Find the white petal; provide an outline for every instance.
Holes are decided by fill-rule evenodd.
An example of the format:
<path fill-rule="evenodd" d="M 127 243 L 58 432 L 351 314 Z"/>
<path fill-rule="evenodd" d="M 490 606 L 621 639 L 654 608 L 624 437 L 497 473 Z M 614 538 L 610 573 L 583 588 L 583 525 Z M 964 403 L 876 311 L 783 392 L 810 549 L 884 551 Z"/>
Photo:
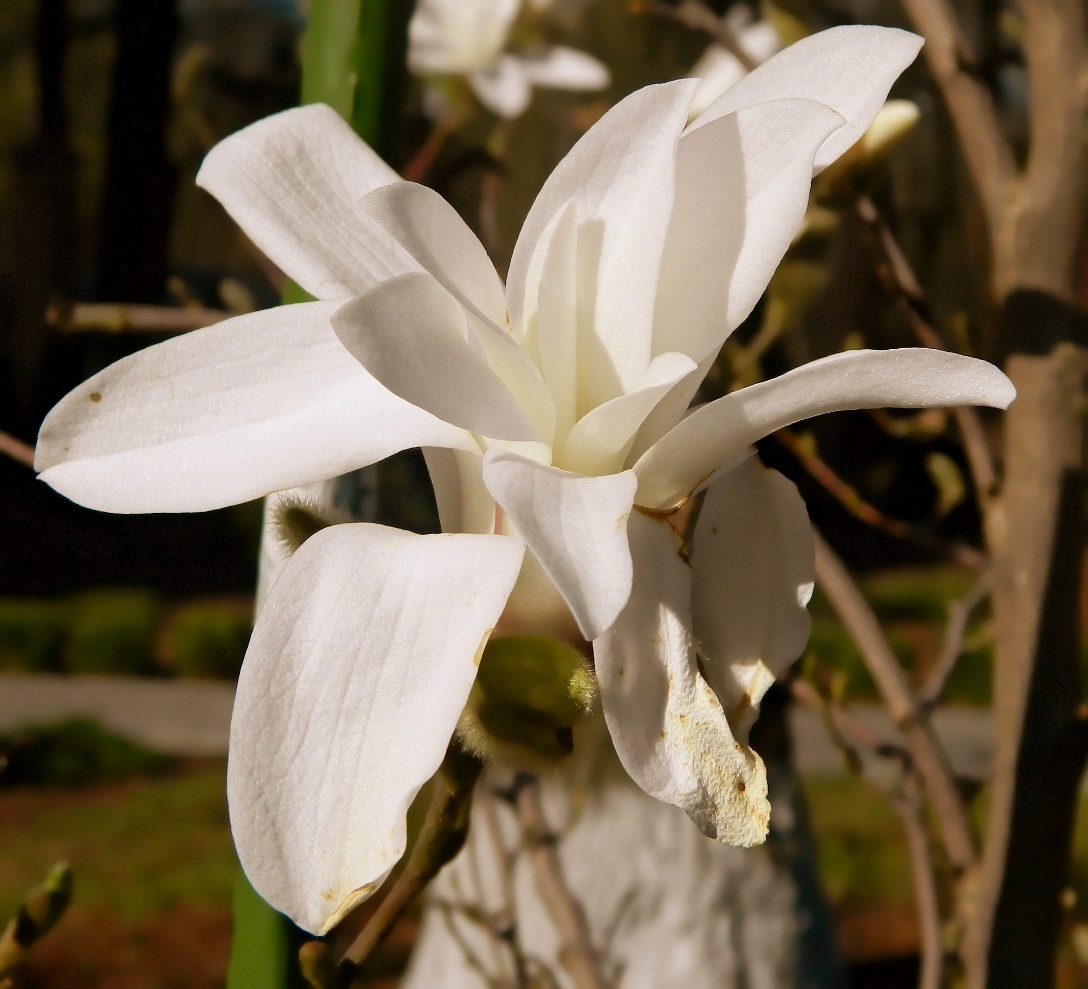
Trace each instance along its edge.
<path fill-rule="evenodd" d="M 482 244 L 450 204 L 433 190 L 415 183 L 402 181 L 379 188 L 361 200 L 359 207 L 382 224 L 415 260 L 467 308 L 474 309 L 484 318 L 500 326 L 506 323 L 506 303 L 503 285 Z"/>
<path fill-rule="evenodd" d="M 828 136 L 843 124 L 842 118 L 824 105 L 808 100 L 781 100 L 743 109 L 695 130 L 681 138 L 677 161 L 677 195 L 661 266 L 659 289 L 655 309 L 654 354 L 680 350 L 698 361 L 720 348 L 727 335 L 751 312 L 802 223 L 807 209 L 813 157 Z"/>
<path fill-rule="evenodd" d="M 571 430 L 557 459 L 557 464 L 567 470 L 584 474 L 608 474 L 621 470 L 630 445 L 644 421 L 663 397 L 680 381 L 696 370 L 696 363 L 683 354 L 667 353 L 656 357 L 648 369 L 641 387 L 595 408 L 577 422 Z"/>
<path fill-rule="evenodd" d="M 953 353 L 918 348 L 883 351 L 849 351 L 814 361 L 779 377 L 737 391 L 694 411 L 647 451 L 633 467 L 639 478 L 638 504 L 655 508 L 673 505 L 687 497 L 719 469 L 728 469 L 744 457 L 750 444 L 776 430 L 803 419 L 833 411 L 882 407 L 913 408 L 983 405 L 1005 409 L 1015 396 L 1013 385 L 999 369 L 985 362 Z"/>
<path fill-rule="evenodd" d="M 801 655 L 809 636 L 812 621 L 806 607 L 814 583 L 814 542 L 806 508 L 795 486 L 778 472 L 762 467 L 757 457 L 750 457 L 709 487 L 695 527 L 692 558 L 693 580 L 692 605 L 694 631 L 703 660 L 702 671 L 725 706 L 735 733 L 743 737 L 755 716 L 762 696 L 777 676 Z"/>
<path fill-rule="evenodd" d="M 374 380 L 343 348 L 329 323 L 339 301 L 280 307 L 241 316 L 145 349 L 112 365 L 71 392 L 47 417 L 38 436 L 37 464 L 44 480 L 67 497 L 98 510 L 127 513 L 202 511 L 250 500 L 268 493 L 340 475 L 410 447 L 425 445 L 477 449 L 471 436 L 396 397 Z"/>
<path fill-rule="evenodd" d="M 414 183 L 401 182 L 379 189 L 362 200 L 360 207 L 388 230 L 422 268 L 428 272 L 460 302 L 470 314 L 470 322 L 492 368 L 504 382 L 539 433 L 549 439 L 554 429 L 554 405 L 544 382 L 532 362 L 504 328 L 508 323 L 504 288 L 483 246 L 453 208 L 433 190 Z"/>
<path fill-rule="evenodd" d="M 583 52 L 563 46 L 554 46 L 546 49 L 537 57 L 522 57 L 523 70 L 532 85 L 543 88 L 577 91 L 596 91 L 606 89 L 611 84 L 611 74 L 605 65 L 597 59 Z"/>
<path fill-rule="evenodd" d="M 482 458 L 479 454 L 440 448 L 424 448 L 423 452 L 434 491 L 442 531 L 456 533 L 491 533 L 495 531 L 496 506 L 483 481 Z"/>
<path fill-rule="evenodd" d="M 466 313 L 460 304 L 428 274 L 414 273 L 396 277 L 344 305 L 333 317 L 333 326 L 341 342 L 369 373 L 396 395 L 447 422 L 485 436 L 521 441 L 540 439 L 499 377 L 489 368 L 485 359 L 471 346 Z"/>
<path fill-rule="evenodd" d="M 488 65 L 496 58 L 504 44 L 511 25 L 520 8 L 522 0 L 418 0 L 409 25 L 408 66 L 413 74 L 460 74 Z"/>
<path fill-rule="evenodd" d="M 356 203 L 374 189 L 400 180 L 396 174 L 373 152 L 329 106 L 318 104 L 292 109 L 257 122 L 219 143 L 205 158 L 196 182 L 217 198 L 259 248 L 304 289 L 318 298 L 347 297 L 364 291 L 384 279 L 419 267 L 381 226 L 360 211 Z"/>
<path fill-rule="evenodd" d="M 243 868 L 258 893 L 308 931 L 322 935 L 380 885 L 406 849 L 405 811 L 423 783 L 438 769 L 471 688 L 482 649 L 501 612 L 520 567 L 524 547 L 507 536 L 417 535 L 369 523 L 331 526 L 312 537 L 294 554 L 273 588 L 256 627 L 240 675 L 231 727 L 228 791 L 232 832 Z"/>
<path fill-rule="evenodd" d="M 682 808 L 706 835 L 731 844 L 749 846 L 761 843 L 766 836 L 770 811 L 764 765 L 757 755 L 735 739 L 718 698 L 700 674 L 691 629 L 691 571 L 678 555 L 678 539 L 668 524 L 635 511 L 628 526 L 635 575 L 630 600 L 614 626 L 594 642 L 595 665 L 605 717 L 619 758 L 632 779 L 651 796 Z"/>
<path fill-rule="evenodd" d="M 867 128 L 883 104 L 893 82 L 915 58 L 922 45 L 922 39 L 911 33 L 895 29 L 871 26 L 840 26 L 807 37 L 780 52 L 731 87 L 691 125 L 695 129 L 746 106 L 786 98 L 802 98 L 824 103 L 846 118 L 846 125 L 831 135 L 817 154 L 813 166 L 815 171 L 822 170 L 851 146 Z"/>
<path fill-rule="evenodd" d="M 522 333 L 526 315 L 534 313 L 537 299 L 528 297 L 530 268 L 543 263 L 533 255 L 547 247 L 546 236 L 570 201 L 577 211 L 579 291 L 586 303 L 579 322 L 579 407 L 583 412 L 638 386 L 651 360 L 653 306 L 660 261 L 673 203 L 676 149 L 696 83 L 688 79 L 640 89 L 615 106 L 584 135 L 548 179 L 530 211 L 518 239 L 511 262 L 507 295 L 515 332 Z"/>
<path fill-rule="evenodd" d="M 487 66 L 472 71 L 468 77 L 469 85 L 483 106 L 503 119 L 512 120 L 524 113 L 531 101 L 531 86 L 520 59 L 508 54 L 502 54 Z"/>
<path fill-rule="evenodd" d="M 631 472 L 600 477 L 584 477 L 544 466 L 508 452 L 492 451 L 484 458 L 484 480 L 493 497 L 503 509 L 566 602 L 586 639 L 592 639 L 612 624 L 626 602 L 631 587 L 631 558 L 625 530 L 637 482 Z"/>

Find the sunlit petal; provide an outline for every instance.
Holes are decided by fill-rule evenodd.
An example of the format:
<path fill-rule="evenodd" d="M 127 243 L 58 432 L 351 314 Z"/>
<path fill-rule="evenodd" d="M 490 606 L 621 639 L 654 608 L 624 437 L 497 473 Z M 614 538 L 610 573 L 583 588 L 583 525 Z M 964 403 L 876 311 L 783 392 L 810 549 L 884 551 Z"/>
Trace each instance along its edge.
<path fill-rule="evenodd" d="M 788 424 L 832 411 L 884 407 L 915 408 L 981 405 L 1005 409 L 1016 395 L 1010 380 L 997 368 L 989 363 L 953 353 L 917 348 L 884 351 L 850 351 L 817 360 L 771 380 L 736 391 L 693 412 L 650 448 L 633 467 L 639 479 L 638 504 L 656 508 L 674 505 L 692 493 L 720 469 L 728 469 L 745 456 L 750 443 Z"/>
<path fill-rule="evenodd" d="M 77 387 L 51 411 L 41 428 L 36 457 L 43 480 L 74 501 L 99 510 L 125 513 L 206 511 L 343 474 L 407 448 L 424 445 L 478 449 L 470 435 L 389 393 L 346 352 L 329 323 L 339 301 L 282 307 L 241 316 L 165 342 L 126 357 Z"/>
<path fill-rule="evenodd" d="M 380 885 L 406 849 L 405 811 L 424 782 L 438 769 L 473 682 L 481 651 L 502 610 L 520 568 L 523 546 L 511 537 L 466 535 L 421 536 L 363 523 L 332 526 L 311 537 L 291 558 L 270 594 L 257 625 L 240 676 L 231 728 L 228 788 L 232 833 L 245 872 L 260 895 L 306 930 L 322 935 Z"/>
<path fill-rule="evenodd" d="M 398 181 L 398 177 L 329 106 L 318 104 L 292 109 L 257 122 L 220 142 L 205 158 L 196 182 L 217 198 L 259 248 L 302 287 L 317 298 L 345 297 L 360 293 L 388 277 L 418 269 L 418 265 L 384 228 L 358 209 L 357 202 L 376 188 Z"/>

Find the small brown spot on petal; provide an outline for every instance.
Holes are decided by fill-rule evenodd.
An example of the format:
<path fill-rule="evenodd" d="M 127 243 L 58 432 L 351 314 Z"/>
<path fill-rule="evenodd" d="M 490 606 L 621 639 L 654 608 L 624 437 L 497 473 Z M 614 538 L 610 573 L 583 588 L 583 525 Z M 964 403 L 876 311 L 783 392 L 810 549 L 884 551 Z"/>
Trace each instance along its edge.
<path fill-rule="evenodd" d="M 737 790 L 742 793 L 746 791 L 746 783 L 742 780 L 738 780 L 737 785 Z"/>
<path fill-rule="evenodd" d="M 96 392 L 92 392 L 89 396 L 89 400 L 93 403 L 98 403 L 101 401 L 102 397 L 101 393 Z"/>

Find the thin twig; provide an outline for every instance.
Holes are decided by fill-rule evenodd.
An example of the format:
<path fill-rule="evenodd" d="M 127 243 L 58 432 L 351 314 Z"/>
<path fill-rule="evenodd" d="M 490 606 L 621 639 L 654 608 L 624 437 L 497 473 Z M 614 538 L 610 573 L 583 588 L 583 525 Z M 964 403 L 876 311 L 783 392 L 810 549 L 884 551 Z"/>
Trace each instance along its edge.
<path fill-rule="evenodd" d="M 972 611 L 990 594 L 991 573 L 987 570 L 982 572 L 969 592 L 960 600 L 951 602 L 948 608 L 949 616 L 939 658 L 918 694 L 919 704 L 931 709 L 939 700 L 959 657 L 966 651 L 964 637 Z"/>
<path fill-rule="evenodd" d="M 0 452 L 19 463 L 31 468 L 34 466 L 34 448 L 20 440 L 3 431 L 0 431 Z"/>
<path fill-rule="evenodd" d="M 540 801 L 539 783 L 536 778 L 522 774 L 517 779 L 515 801 L 537 890 L 555 926 L 560 939 L 559 959 L 576 989 L 607 989 L 598 953 L 593 945 L 584 911 L 565 881 L 559 860 L 554 836 L 549 830 Z"/>
<path fill-rule="evenodd" d="M 977 853 L 965 802 L 956 786 L 947 756 L 933 730 L 926 713 L 919 705 L 900 666 L 891 649 L 875 615 L 842 562 L 822 537 L 815 533 L 816 552 L 815 557 L 817 581 L 855 642 L 884 700 L 894 723 L 902 733 L 906 747 L 924 782 L 935 809 L 944 845 L 950 861 L 960 871 L 975 865 Z"/>
<path fill-rule="evenodd" d="M 684 0 L 674 5 L 655 0 L 632 0 L 631 6 L 632 12 L 651 14 L 678 22 L 689 29 L 705 33 L 734 56 L 746 71 L 752 71 L 758 64 L 742 47 L 726 18 L 719 17 L 713 10 L 698 0 Z"/>
<path fill-rule="evenodd" d="M 794 455 L 809 474 L 849 513 L 866 524 L 896 538 L 909 539 L 943 555 L 949 554 L 955 561 L 978 570 L 986 564 L 986 557 L 966 544 L 946 542 L 917 527 L 888 516 L 863 499 L 856 489 L 843 480 L 819 455 L 812 442 L 798 435 L 787 427 L 774 432 L 774 437 Z"/>
<path fill-rule="evenodd" d="M 848 746 L 840 733 L 849 733 L 860 744 L 877 756 L 896 759 L 902 770 L 902 778 L 896 787 L 879 784 L 902 821 L 910 854 L 921 940 L 922 965 L 918 989 L 939 989 L 943 965 L 943 949 L 941 939 L 941 915 L 934 868 L 924 821 L 922 797 L 915 768 L 909 754 L 904 750 L 886 743 L 870 729 L 851 715 L 845 705 L 831 703 L 804 680 L 795 679 L 790 682 L 791 692 L 796 699 L 819 711 L 830 724 L 832 742 L 839 746 Z M 847 747 L 848 762 L 856 760 L 858 768 L 862 765 L 855 751 Z"/>
<path fill-rule="evenodd" d="M 912 866 L 916 906 L 920 929 L 921 951 L 921 970 L 918 983 L 919 989 L 940 989 L 944 964 L 939 899 L 928 835 L 924 823 L 922 794 L 915 773 L 907 771 L 897 788 L 890 795 L 891 802 L 904 827 Z"/>
<path fill-rule="evenodd" d="M 363 962 L 435 875 L 462 847 L 467 834 L 472 793 L 482 765 L 479 761 L 461 750 L 456 741 L 451 746 L 434 780 L 434 788 L 426 818 L 414 847 L 406 856 L 405 864 L 373 914 L 343 955 L 342 965 L 349 970 Z"/>
<path fill-rule="evenodd" d="M 904 313 L 913 332 L 923 346 L 941 350 L 948 349 L 946 342 L 933 325 L 928 304 L 918 278 L 886 221 L 873 201 L 865 194 L 856 200 L 857 214 L 869 230 L 885 261 L 877 270 L 886 290 Z M 957 422 L 972 478 L 984 512 L 988 509 L 997 485 L 997 475 L 993 457 L 978 410 L 972 406 L 960 406 L 951 410 Z"/>
<path fill-rule="evenodd" d="M 114 333 L 131 332 L 162 333 L 185 333 L 226 320 L 235 314 L 224 310 L 204 308 L 188 308 L 118 303 L 77 303 L 68 308 L 53 305 L 46 311 L 46 323 L 66 333 L 93 331 Z"/>

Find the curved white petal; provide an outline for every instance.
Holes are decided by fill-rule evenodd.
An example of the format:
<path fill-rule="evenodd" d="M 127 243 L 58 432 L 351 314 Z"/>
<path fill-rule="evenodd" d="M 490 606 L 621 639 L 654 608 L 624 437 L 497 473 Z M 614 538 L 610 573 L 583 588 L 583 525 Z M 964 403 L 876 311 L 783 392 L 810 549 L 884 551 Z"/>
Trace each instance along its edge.
<path fill-rule="evenodd" d="M 716 481 L 708 488 L 695 529 L 691 563 L 693 571 L 692 611 L 695 635 L 703 661 L 702 672 L 725 706 L 735 733 L 744 738 L 762 697 L 777 676 L 799 657 L 808 640 L 812 621 L 806 607 L 814 586 L 814 540 L 805 505 L 793 484 L 776 471 L 763 467 L 757 457 L 750 457 Z"/>
<path fill-rule="evenodd" d="M 427 273 L 411 273 L 394 278 L 343 305 L 331 319 L 340 341 L 370 374 L 393 393 L 442 420 L 484 436 L 520 441 L 540 439 L 509 391 L 470 342 L 467 317 L 463 307 Z"/>
<path fill-rule="evenodd" d="M 750 444 L 773 431 L 800 420 L 833 411 L 882 407 L 913 408 L 983 405 L 1005 409 L 1016 395 L 1010 380 L 996 367 L 986 362 L 952 353 L 918 348 L 883 351 L 849 351 L 818 360 L 775 378 L 740 390 L 701 407 L 679 423 L 640 458 L 633 468 L 640 480 L 636 503 L 655 509 L 676 504 L 697 489 L 717 470 L 729 468 L 743 458 Z"/>
<path fill-rule="evenodd" d="M 763 103 L 715 120 L 681 138 L 677 159 L 677 194 L 662 262 L 654 321 L 654 354 L 680 350 L 698 361 L 720 348 L 727 335 L 751 312 L 802 223 L 807 209 L 813 157 L 828 136 L 843 125 L 843 118 L 823 104 L 803 99 Z"/>
<path fill-rule="evenodd" d="M 327 105 L 318 104 L 287 110 L 258 122 L 224 139 L 206 156 L 196 182 L 218 199 L 253 241 L 290 277 L 318 299 L 353 296 L 394 275 L 418 269 L 418 265 L 379 224 L 360 212 L 356 203 L 374 189 L 400 179 Z"/>
<path fill-rule="evenodd" d="M 415 260 L 467 308 L 474 309 L 483 317 L 499 326 L 506 325 L 506 305 L 504 287 L 483 245 L 452 206 L 434 190 L 412 182 L 401 181 L 377 189 L 359 201 L 360 208 L 379 222 L 408 252 Z"/>
<path fill-rule="evenodd" d="M 549 177 L 526 218 L 511 260 L 507 294 L 514 331 L 523 334 L 526 318 L 536 312 L 537 300 L 529 297 L 530 269 L 539 270 L 544 258 L 533 256 L 548 249 L 548 234 L 569 202 L 575 204 L 578 232 L 577 257 L 580 303 L 578 367 L 579 408 L 587 410 L 638 386 L 651 360 L 653 306 L 660 263 L 674 195 L 676 147 L 697 82 L 682 80 L 639 90 L 615 106 L 585 134 Z"/>
<path fill-rule="evenodd" d="M 696 363 L 682 353 L 664 353 L 655 358 L 648 369 L 641 387 L 593 409 L 573 426 L 556 460 L 558 466 L 577 473 L 594 475 L 609 474 L 621 470 L 630 445 L 642 424 L 658 403 L 676 384 L 696 370 Z"/>
<path fill-rule="evenodd" d="M 872 26 L 839 26 L 812 35 L 784 49 L 732 86 L 692 123 L 692 128 L 699 128 L 740 108 L 772 100 L 795 98 L 814 100 L 829 106 L 846 119 L 846 125 L 830 135 L 815 157 L 813 171 L 820 171 L 846 151 L 865 131 L 883 104 L 893 82 L 916 57 L 923 42 L 918 36 L 902 30 Z"/>
<path fill-rule="evenodd" d="M 468 84 L 483 106 L 503 119 L 512 120 L 524 113 L 531 101 L 531 85 L 520 59 L 510 54 L 502 54 L 486 66 L 474 70 L 468 74 Z"/>
<path fill-rule="evenodd" d="M 611 75 L 607 67 L 600 61 L 584 52 L 563 46 L 553 46 L 547 48 L 536 57 L 522 57 L 523 71 L 531 84 L 536 87 L 575 91 L 596 91 L 606 89 L 611 83 Z"/>
<path fill-rule="evenodd" d="M 257 498 L 268 493 L 337 476 L 411 447 L 423 445 L 478 449 L 471 436 L 396 397 L 371 377 L 343 348 L 329 323 L 339 301 L 279 307 L 238 317 L 164 342 L 127 357 L 77 387 L 50 412 L 40 430 L 36 463 L 44 481 L 75 502 L 100 510 L 125 513 L 204 511 Z"/>
<path fill-rule="evenodd" d="M 409 25 L 408 67 L 413 74 L 460 74 L 488 65 L 496 58 L 503 46 L 510 28 L 521 6 L 520 0 L 418 0 Z"/>
<path fill-rule="evenodd" d="M 627 542 L 626 527 L 637 483 L 631 472 L 600 477 L 584 477 L 547 467 L 508 452 L 492 451 L 484 459 L 484 480 L 494 499 L 503 509 L 569 607 L 585 639 L 591 640 L 612 624 L 626 602 L 631 586 L 631 557 Z"/>
<path fill-rule="evenodd" d="M 496 506 L 483 481 L 482 458 L 479 454 L 457 450 L 427 447 L 423 452 L 434 492 L 442 531 L 454 533 L 491 533 L 495 531 Z"/>
<path fill-rule="evenodd" d="M 520 568 L 523 546 L 509 536 L 417 535 L 364 522 L 328 527 L 306 541 L 287 564 L 271 592 L 257 624 L 240 675 L 231 727 L 228 785 L 231 828 L 243 868 L 257 892 L 307 931 L 322 935 L 379 886 L 406 849 L 405 812 L 421 786 L 438 769 L 471 688 L 482 649 L 503 608 Z"/>
<path fill-rule="evenodd" d="M 691 629 L 691 571 L 678 555 L 678 539 L 668 524 L 635 511 L 627 527 L 634 564 L 634 581 L 629 602 L 614 625 L 594 642 L 595 665 L 604 713 L 619 758 L 632 779 L 651 796 L 682 808 L 706 835 L 731 844 L 749 846 L 761 843 L 766 837 L 770 810 L 765 769 L 758 756 L 735 739 L 719 699 L 700 674 Z"/>

